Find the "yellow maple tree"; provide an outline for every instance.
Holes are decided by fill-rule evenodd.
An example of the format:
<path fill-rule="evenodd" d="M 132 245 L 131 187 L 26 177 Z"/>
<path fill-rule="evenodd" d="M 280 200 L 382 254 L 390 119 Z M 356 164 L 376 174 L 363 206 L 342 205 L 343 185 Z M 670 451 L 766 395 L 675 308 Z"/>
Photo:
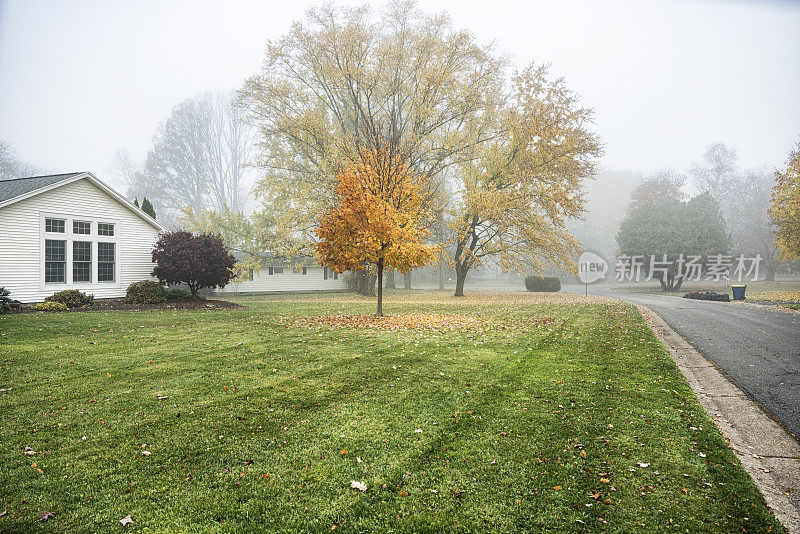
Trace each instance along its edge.
<path fill-rule="evenodd" d="M 491 258 L 505 271 L 536 272 L 552 264 L 566 271 L 572 268 L 572 258 L 578 250 L 579 243 L 566 228 L 567 220 L 579 217 L 584 209 L 583 182 L 594 175 L 598 159 L 602 154 L 602 145 L 597 135 L 591 131 L 593 111 L 580 105 L 577 97 L 561 78 L 549 79 L 548 67 L 531 64 L 513 77 L 507 102 L 497 114 L 494 139 L 475 148 L 475 157 L 457 165 L 458 196 L 451 212 L 454 235 L 451 260 L 456 272 L 455 296 L 462 296 L 468 270 Z"/>
<path fill-rule="evenodd" d="M 772 192 L 772 205 L 768 211 L 771 221 L 777 226 L 776 239 L 776 244 L 781 259 L 794 260 L 800 258 L 800 142 L 790 154 L 785 171 L 776 171 L 776 183 Z"/>
<path fill-rule="evenodd" d="M 362 149 L 358 158 L 337 175 L 337 204 L 326 212 L 316 233 L 319 240 L 314 247 L 322 262 L 338 272 L 363 270 L 374 264 L 378 277 L 378 298 L 376 315 L 382 316 L 382 276 L 385 268 L 391 268 L 404 273 L 432 262 L 436 257 L 436 247 L 425 243 L 424 238 L 430 233 L 426 228 L 429 217 L 421 191 L 425 190 L 426 178 L 411 171 L 401 156 L 392 154 L 387 146 L 375 149 Z"/>

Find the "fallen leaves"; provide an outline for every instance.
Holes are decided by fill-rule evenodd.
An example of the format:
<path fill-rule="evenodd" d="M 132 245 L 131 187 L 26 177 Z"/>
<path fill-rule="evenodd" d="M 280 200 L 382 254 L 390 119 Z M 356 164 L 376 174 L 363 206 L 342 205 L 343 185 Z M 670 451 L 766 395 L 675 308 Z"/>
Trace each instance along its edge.
<path fill-rule="evenodd" d="M 31 456 L 37 454 L 35 450 L 28 446 L 27 445 L 24 449 L 23 454 Z"/>
<path fill-rule="evenodd" d="M 378 317 L 373 315 L 351 315 L 344 314 L 314 317 L 301 317 L 291 318 L 291 326 L 310 328 L 325 327 L 335 329 L 358 330 L 367 329 L 385 331 L 405 331 L 425 329 L 435 330 L 441 332 L 466 329 L 479 326 L 482 322 L 476 317 L 461 315 L 414 314 L 397 314 Z"/>
<path fill-rule="evenodd" d="M 55 516 L 54 512 L 50 511 L 44 511 L 39 517 L 39 521 L 43 522 L 48 520 L 53 517 Z"/>

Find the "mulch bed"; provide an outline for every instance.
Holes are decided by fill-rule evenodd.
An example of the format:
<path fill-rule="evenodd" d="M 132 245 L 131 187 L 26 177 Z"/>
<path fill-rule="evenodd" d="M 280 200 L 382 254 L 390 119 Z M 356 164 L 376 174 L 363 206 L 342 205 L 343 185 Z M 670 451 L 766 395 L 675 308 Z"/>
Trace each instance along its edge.
<path fill-rule="evenodd" d="M 122 299 L 104 299 L 100 300 L 95 300 L 91 307 L 77 308 L 70 308 L 68 312 L 100 311 L 123 310 L 184 310 L 207 309 L 237 309 L 245 307 L 229 301 L 207 299 L 203 300 L 199 299 L 169 300 L 165 302 L 157 304 L 128 304 Z M 8 312 L 6 314 L 29 313 L 33 313 L 36 311 L 31 306 L 23 305 L 19 310 Z M 45 313 L 60 313 L 58 312 L 42 312 Z"/>

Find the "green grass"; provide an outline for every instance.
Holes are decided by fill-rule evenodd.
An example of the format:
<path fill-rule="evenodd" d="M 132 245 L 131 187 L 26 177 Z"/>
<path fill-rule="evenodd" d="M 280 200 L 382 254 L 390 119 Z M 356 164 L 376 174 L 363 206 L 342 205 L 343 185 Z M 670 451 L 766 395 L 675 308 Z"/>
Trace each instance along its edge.
<path fill-rule="evenodd" d="M 129 514 L 134 521 L 123 529 L 138 532 L 404 532 L 481 531 L 746 532 L 783 531 L 670 359 L 632 306 L 576 296 L 546 297 L 522 293 L 477 295 L 461 300 L 431 292 L 388 296 L 386 312 L 453 316 L 454 328 L 336 328 L 307 322 L 306 317 L 342 313 L 371 314 L 375 301 L 348 295 L 247 297 L 242 310 L 88 312 L 0 316 L 0 389 L 2 424 L 0 466 L 0 532 L 107 532 L 123 530 L 118 521 Z M 366 482 L 367 492 L 350 489 L 350 480 Z M 56 513 L 48 522 L 37 521 L 44 510 Z M 31 457 L 22 453 L 26 445 L 38 452 Z"/>

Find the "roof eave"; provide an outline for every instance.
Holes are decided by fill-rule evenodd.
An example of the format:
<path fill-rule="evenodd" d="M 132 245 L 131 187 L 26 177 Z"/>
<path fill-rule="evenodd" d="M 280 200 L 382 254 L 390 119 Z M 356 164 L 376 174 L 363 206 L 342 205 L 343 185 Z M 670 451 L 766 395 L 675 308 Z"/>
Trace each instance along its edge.
<path fill-rule="evenodd" d="M 0 203 L 0 209 L 21 201 L 75 182 L 85 178 L 101 189 L 114 199 L 121 203 L 144 221 L 161 231 L 167 231 L 167 228 L 144 212 L 101 181 L 90 172 L 82 172 L 74 176 L 42 187 L 4 201 Z"/>

